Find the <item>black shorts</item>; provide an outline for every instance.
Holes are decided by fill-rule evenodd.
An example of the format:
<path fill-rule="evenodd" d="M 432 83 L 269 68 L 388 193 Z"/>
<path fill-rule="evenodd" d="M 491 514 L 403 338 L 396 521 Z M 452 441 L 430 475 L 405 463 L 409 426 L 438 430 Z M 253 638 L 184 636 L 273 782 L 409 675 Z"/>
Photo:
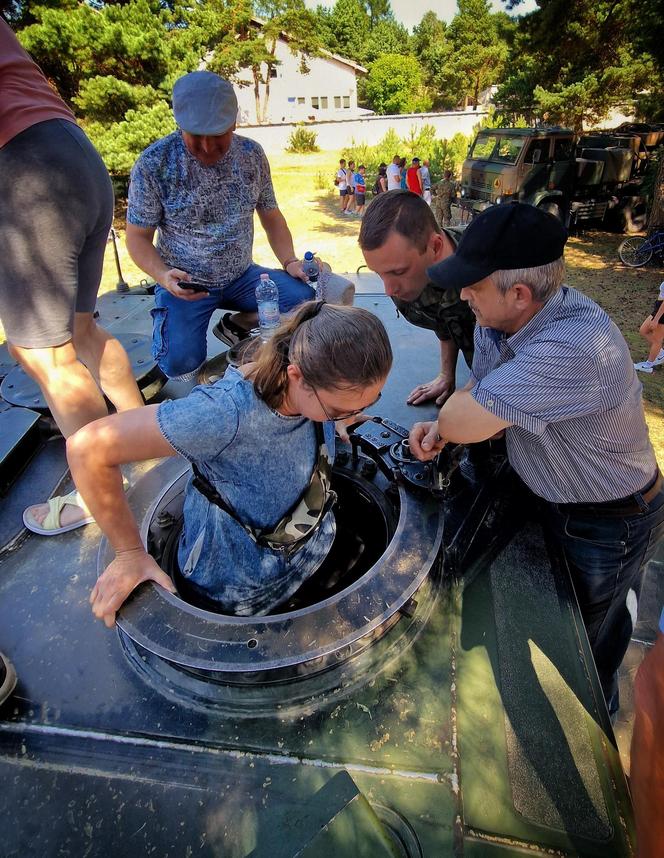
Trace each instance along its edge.
<path fill-rule="evenodd" d="M 651 315 L 654 318 L 658 311 L 663 301 L 658 299 L 654 303 Z M 664 313 L 659 320 L 658 324 L 664 324 Z"/>
<path fill-rule="evenodd" d="M 0 149 L 0 314 L 8 342 L 21 347 L 38 348 L 61 345 L 72 339 L 75 312 L 93 313 L 101 277 L 105 250 L 113 215 L 113 191 L 108 173 L 99 155 L 81 129 L 71 121 L 53 118 L 33 125 L 16 136 Z"/>
<path fill-rule="evenodd" d="M 355 195 L 355 199 L 357 206 L 361 206 L 365 205 L 365 193 L 360 193 L 356 192 Z"/>

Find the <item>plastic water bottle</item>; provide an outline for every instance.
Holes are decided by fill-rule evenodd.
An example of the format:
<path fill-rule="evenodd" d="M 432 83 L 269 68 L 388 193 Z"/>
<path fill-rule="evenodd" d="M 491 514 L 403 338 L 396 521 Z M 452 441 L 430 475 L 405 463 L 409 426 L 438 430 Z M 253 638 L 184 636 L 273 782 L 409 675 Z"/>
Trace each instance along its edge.
<path fill-rule="evenodd" d="M 320 273 L 319 265 L 315 258 L 314 253 L 308 250 L 304 255 L 304 258 L 302 262 L 302 268 L 308 279 L 309 283 L 315 286 L 318 280 Z"/>
<path fill-rule="evenodd" d="M 280 322 L 279 301 L 278 286 L 272 281 L 267 273 L 262 273 L 256 291 L 256 297 L 259 321 L 260 335 L 263 341 L 267 341 L 274 333 Z"/>

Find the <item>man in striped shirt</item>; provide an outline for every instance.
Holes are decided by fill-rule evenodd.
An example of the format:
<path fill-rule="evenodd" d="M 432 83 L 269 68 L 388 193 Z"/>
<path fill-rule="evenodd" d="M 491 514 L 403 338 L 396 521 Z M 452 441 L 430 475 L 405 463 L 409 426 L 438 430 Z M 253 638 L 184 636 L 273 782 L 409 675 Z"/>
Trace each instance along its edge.
<path fill-rule="evenodd" d="M 528 205 L 517 203 L 489 208 L 468 226 L 454 255 L 429 269 L 432 281 L 459 288 L 476 316 L 475 351 L 470 382 L 445 403 L 436 422 L 416 424 L 411 431 L 410 446 L 419 458 L 432 459 L 447 442 L 477 443 L 505 430 L 509 461 L 526 486 L 541 500 L 544 524 L 572 577 L 609 710 L 613 714 L 618 709 L 617 670 L 625 654 L 634 625 L 644 569 L 664 531 L 664 491 L 644 419 L 640 388 L 627 345 L 615 324 L 599 306 L 578 291 L 563 285 L 565 230 L 555 218 Z"/>

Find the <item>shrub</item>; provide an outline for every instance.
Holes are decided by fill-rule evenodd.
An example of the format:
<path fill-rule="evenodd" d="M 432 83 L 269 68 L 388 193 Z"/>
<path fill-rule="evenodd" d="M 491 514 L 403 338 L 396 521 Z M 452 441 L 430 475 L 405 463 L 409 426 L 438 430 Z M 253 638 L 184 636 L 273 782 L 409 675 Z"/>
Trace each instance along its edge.
<path fill-rule="evenodd" d="M 99 123 L 84 123 L 84 128 L 103 159 L 110 173 L 128 173 L 141 152 L 152 143 L 175 130 L 175 124 L 171 110 L 167 102 L 159 101 L 150 108 L 139 110 L 129 109 L 123 121 L 114 123 L 107 127 Z"/>
<path fill-rule="evenodd" d="M 317 144 L 317 136 L 315 131 L 306 129 L 303 124 L 298 124 L 297 128 L 290 134 L 286 151 L 299 154 L 310 153 L 319 151 Z"/>
<path fill-rule="evenodd" d="M 314 177 L 314 188 L 317 190 L 330 190 L 331 185 L 329 175 L 323 171 L 318 170 Z"/>
<path fill-rule="evenodd" d="M 389 164 L 396 153 L 406 158 L 409 166 L 411 158 L 416 156 L 423 160 L 428 159 L 430 163 L 430 170 L 433 183 L 440 180 L 445 169 L 450 169 L 458 175 L 472 138 L 459 133 L 455 134 L 451 139 L 436 139 L 434 126 L 425 125 L 417 133 L 413 127 L 406 137 L 400 139 L 392 128 L 377 145 L 371 147 L 365 143 L 356 144 L 353 139 L 350 145 L 343 150 L 342 155 L 347 160 L 354 160 L 356 164 L 364 163 L 366 167 L 368 188 L 373 185 L 381 162 Z"/>

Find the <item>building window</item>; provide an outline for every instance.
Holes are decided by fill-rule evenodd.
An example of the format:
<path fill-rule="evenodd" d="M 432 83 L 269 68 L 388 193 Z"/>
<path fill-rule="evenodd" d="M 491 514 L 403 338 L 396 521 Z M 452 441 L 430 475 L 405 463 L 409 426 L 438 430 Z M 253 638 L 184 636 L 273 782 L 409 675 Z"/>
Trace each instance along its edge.
<path fill-rule="evenodd" d="M 296 98 L 294 97 L 288 97 L 287 100 L 289 104 L 292 103 L 294 104 L 296 102 Z"/>
<path fill-rule="evenodd" d="M 297 104 L 300 105 L 305 105 L 306 101 L 305 97 L 298 97 L 297 100 Z"/>
<path fill-rule="evenodd" d="M 350 107 L 350 96 L 343 96 L 343 108 L 345 109 L 349 109 Z"/>
<path fill-rule="evenodd" d="M 312 108 L 317 109 L 319 108 L 319 98 L 317 97 L 311 97 L 311 104 Z"/>
<path fill-rule="evenodd" d="M 340 109 L 342 105 L 342 101 L 341 96 L 335 96 L 334 99 L 334 105 L 335 109 Z"/>
<path fill-rule="evenodd" d="M 323 109 L 327 110 L 328 108 L 328 97 L 321 97 L 320 99 L 321 109 Z"/>
<path fill-rule="evenodd" d="M 273 78 L 277 78 L 278 76 L 277 68 L 273 66 L 273 67 L 270 68 L 270 77 Z"/>

